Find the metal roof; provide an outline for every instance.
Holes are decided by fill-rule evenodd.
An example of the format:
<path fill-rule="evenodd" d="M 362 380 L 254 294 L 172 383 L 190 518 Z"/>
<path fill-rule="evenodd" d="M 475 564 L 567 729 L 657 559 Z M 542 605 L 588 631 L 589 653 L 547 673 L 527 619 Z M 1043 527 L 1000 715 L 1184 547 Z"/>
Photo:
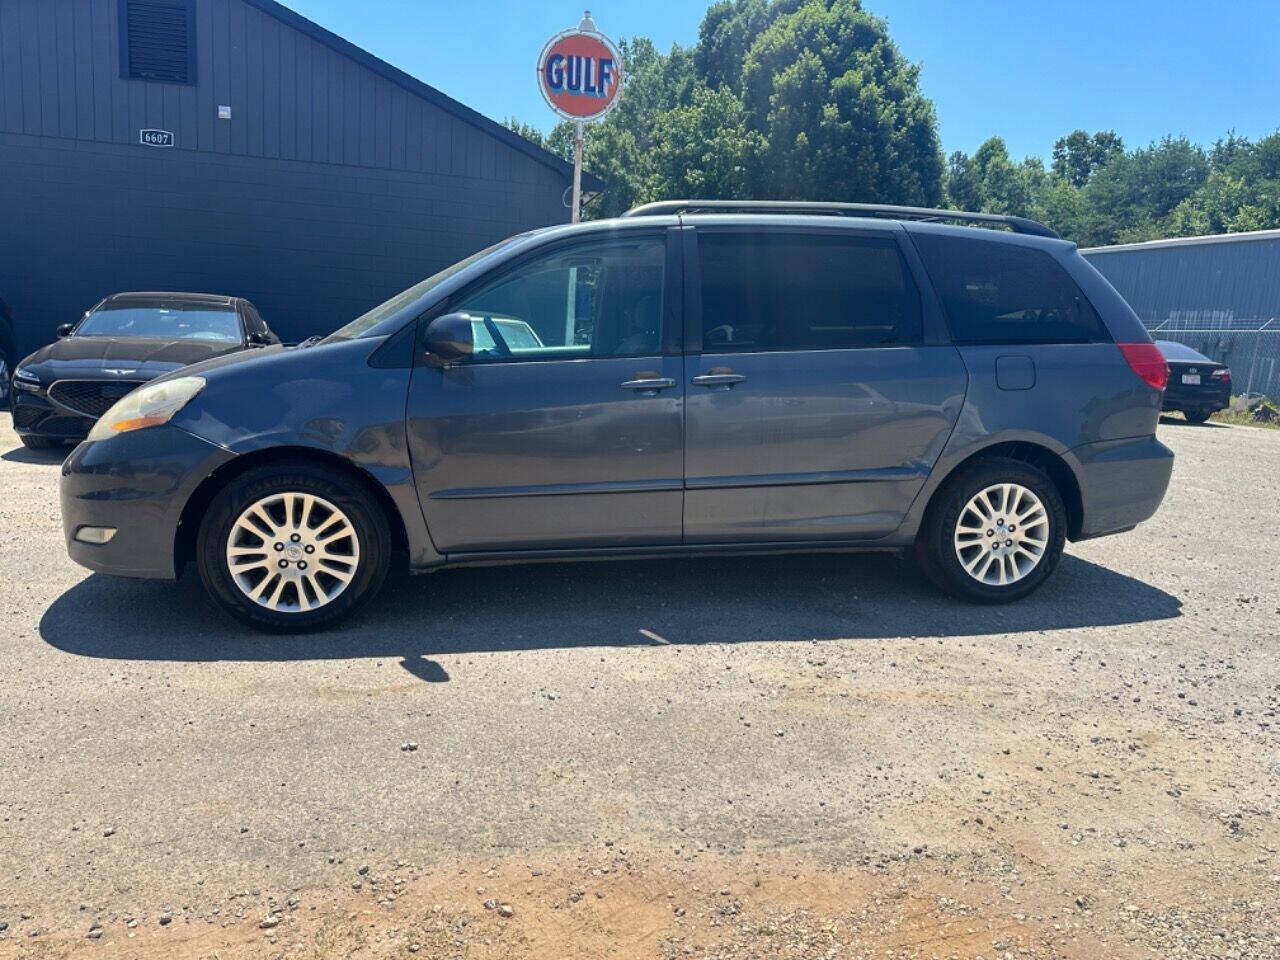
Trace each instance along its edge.
<path fill-rule="evenodd" d="M 370 70 L 376 74 L 501 141 L 562 174 L 568 179 L 572 178 L 573 165 L 511 130 L 321 26 L 274 0 L 245 0 L 245 2 Z M 583 176 L 584 187 L 598 192 L 606 187 L 604 182 L 584 169 Z"/>
<path fill-rule="evenodd" d="M 1160 249 L 1166 247 L 1191 246 L 1225 243 L 1235 243 L 1270 240 L 1280 240 L 1280 229 L 1263 230 L 1190 237 L 1182 237 L 1142 242 L 1085 248 L 1080 249 L 1081 254 L 1102 254 L 1127 251 Z"/>

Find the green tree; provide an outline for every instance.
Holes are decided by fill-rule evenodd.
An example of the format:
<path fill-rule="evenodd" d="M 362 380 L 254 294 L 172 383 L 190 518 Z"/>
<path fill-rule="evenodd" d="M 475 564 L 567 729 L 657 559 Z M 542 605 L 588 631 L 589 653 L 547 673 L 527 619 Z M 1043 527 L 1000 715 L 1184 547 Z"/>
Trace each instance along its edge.
<path fill-rule="evenodd" d="M 945 175 L 946 202 L 952 209 L 981 211 L 984 201 L 984 193 L 978 172 L 975 168 L 971 156 L 961 151 L 955 151 L 948 157 Z"/>
<path fill-rule="evenodd" d="M 1157 144 L 1116 156 L 1093 174 L 1084 190 L 1087 209 L 1084 242 L 1092 245 L 1149 240 L 1166 235 L 1162 224 L 1179 204 L 1197 191 L 1205 182 L 1209 173 L 1209 162 L 1205 151 L 1184 138 L 1166 137 Z"/>
<path fill-rule="evenodd" d="M 649 196 L 716 198 L 732 199 L 750 196 L 750 179 L 764 147 L 763 137 L 747 127 L 741 101 L 726 87 L 713 89 L 701 85 L 695 91 L 690 104 L 677 107 L 660 116 L 655 124 L 652 178 L 648 192 Z"/>
<path fill-rule="evenodd" d="M 1051 226 L 1065 238 L 1082 242 L 1088 231 L 1088 207 L 1082 190 L 1064 179 L 1050 177 L 1046 181 L 1038 198 L 1036 218 Z"/>
<path fill-rule="evenodd" d="M 1170 215 L 1166 234 L 1174 236 L 1193 236 L 1228 232 L 1238 229 L 1251 229 L 1237 224 L 1256 222 L 1258 212 L 1250 203 L 1250 191 L 1243 180 L 1234 178 L 1224 171 L 1214 171 L 1201 189 L 1180 202 Z"/>
<path fill-rule="evenodd" d="M 937 204 L 942 197 L 942 162 L 932 104 L 920 93 L 917 69 L 903 58 L 889 38 L 884 22 L 865 12 L 856 0 L 725 0 L 709 8 L 694 49 L 677 46 L 663 55 L 644 37 L 620 44 L 626 81 L 617 107 L 601 122 L 587 127 L 586 167 L 610 184 L 605 196 L 587 212 L 593 216 L 612 215 L 647 200 L 686 196 L 833 199 Z M 539 141 L 562 156 L 571 156 L 572 124 L 562 122 Z M 526 133 L 526 125 L 513 120 L 507 125 Z"/>
<path fill-rule="evenodd" d="M 1052 173 L 1075 187 L 1082 187 L 1087 184 L 1093 172 L 1124 152 L 1123 140 L 1113 131 L 1100 131 L 1092 135 L 1083 130 L 1076 130 L 1055 142 L 1052 154 Z"/>
<path fill-rule="evenodd" d="M 1258 178 L 1271 181 L 1280 181 L 1280 130 L 1259 141 L 1255 148 L 1255 154 L 1257 161 L 1257 169 L 1256 174 Z"/>
<path fill-rule="evenodd" d="M 1043 165 L 1038 158 L 1027 158 L 1020 165 L 1011 161 L 1003 138 L 993 137 L 983 143 L 971 157 L 961 152 L 952 153 L 948 163 L 947 202 L 956 209 L 1034 217 L 1046 177 Z"/>
<path fill-rule="evenodd" d="M 694 52 L 696 68 L 703 83 L 712 88 L 726 86 L 736 94 L 741 95 L 742 66 L 753 43 L 770 21 L 772 14 L 768 0 L 721 0 L 709 8 L 699 28 L 699 40 Z"/>
<path fill-rule="evenodd" d="M 1182 235 L 1280 227 L 1280 131 L 1254 142 L 1231 131 L 1206 150 L 1184 138 L 1171 137 L 1130 151 L 1114 131 L 1072 131 L 1054 142 L 1049 170 L 1036 156 L 1014 162 L 1002 138 L 991 137 L 971 155 L 955 151 L 943 161 L 932 104 L 920 91 L 918 69 L 903 58 L 889 36 L 885 22 L 865 11 L 859 0 L 718 0 L 706 11 L 695 45 L 660 53 L 648 39 L 638 36 L 620 44 L 626 81 L 618 106 L 601 122 L 587 127 L 584 165 L 609 185 L 583 215 L 609 217 L 645 201 L 682 197 L 820 199 L 912 203 L 1035 217 L 1084 246 Z M 561 121 L 547 133 L 513 118 L 507 126 L 570 161 L 573 154 L 574 124 Z"/>
<path fill-rule="evenodd" d="M 758 195 L 783 198 L 875 201 L 935 205 L 941 201 L 943 164 L 932 103 L 919 90 L 919 69 L 904 59 L 889 37 L 884 21 L 866 12 L 857 0 L 781 0 L 768 7 L 768 23 L 750 45 L 741 71 L 741 90 L 748 126 L 762 136 L 765 146 L 752 183 Z M 753 4 L 743 3 L 744 15 L 751 16 Z"/>
<path fill-rule="evenodd" d="M 1265 137 L 1255 144 L 1248 139 L 1236 135 L 1232 130 L 1226 137 L 1218 140 L 1208 154 L 1211 170 L 1223 172 L 1251 183 L 1280 179 L 1280 132 Z"/>
<path fill-rule="evenodd" d="M 585 140 L 584 165 L 608 184 L 606 192 L 585 214 L 593 217 L 614 216 L 633 206 L 665 195 L 656 193 L 655 160 L 659 122 L 671 111 L 691 105 L 697 84 L 691 50 L 675 45 L 669 54 L 661 54 L 647 38 L 637 37 L 619 44 L 625 76 L 623 92 L 616 107 L 599 123 L 588 125 Z M 557 129 L 563 128 L 572 146 L 572 123 L 565 121 Z"/>

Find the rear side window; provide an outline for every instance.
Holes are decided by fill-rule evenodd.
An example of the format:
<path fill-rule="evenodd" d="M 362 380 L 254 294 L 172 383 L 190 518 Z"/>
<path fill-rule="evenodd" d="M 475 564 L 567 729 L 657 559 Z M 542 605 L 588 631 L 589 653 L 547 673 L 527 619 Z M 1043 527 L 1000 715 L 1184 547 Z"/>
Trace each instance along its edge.
<path fill-rule="evenodd" d="M 920 343 L 922 326 L 920 296 L 895 240 L 886 238 L 792 233 L 698 233 L 702 302 L 702 341 L 704 353 L 718 353 L 857 348 Z"/>
<path fill-rule="evenodd" d="M 1112 340 L 1096 311 L 1063 267 L 1044 251 L 1009 243 L 929 234 L 913 234 L 914 241 L 944 308 L 954 342 L 963 344 L 1076 343 Z"/>

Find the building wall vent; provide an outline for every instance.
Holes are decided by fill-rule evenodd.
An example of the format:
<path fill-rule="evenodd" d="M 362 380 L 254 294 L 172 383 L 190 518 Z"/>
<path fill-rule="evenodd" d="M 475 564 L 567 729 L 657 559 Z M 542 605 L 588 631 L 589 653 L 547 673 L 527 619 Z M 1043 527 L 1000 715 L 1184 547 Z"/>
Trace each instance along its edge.
<path fill-rule="evenodd" d="M 195 45 L 194 0 L 120 0 L 122 77 L 138 80 L 185 84 L 195 84 Z"/>

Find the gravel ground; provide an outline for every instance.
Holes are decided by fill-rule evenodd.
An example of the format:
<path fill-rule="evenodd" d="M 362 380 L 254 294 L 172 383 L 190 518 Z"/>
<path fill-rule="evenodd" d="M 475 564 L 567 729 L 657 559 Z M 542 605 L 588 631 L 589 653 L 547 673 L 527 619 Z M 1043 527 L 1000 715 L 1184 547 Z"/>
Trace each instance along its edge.
<path fill-rule="evenodd" d="M 1006 609 L 962 606 L 933 594 L 903 562 L 881 556 L 686 560 L 456 570 L 398 581 L 358 622 L 319 637 L 276 639 L 244 632 L 211 610 L 193 577 L 174 585 L 91 576 L 65 557 L 56 502 L 57 462 L 21 449 L 5 418 L 0 430 L 0 612 L 0 747 L 0 956 L 273 957 L 1280 957 L 1280 578 L 1280 431 L 1165 423 L 1160 436 L 1178 453 L 1172 488 L 1158 516 L 1128 535 L 1071 546 L 1056 576 L 1035 597 Z"/>

